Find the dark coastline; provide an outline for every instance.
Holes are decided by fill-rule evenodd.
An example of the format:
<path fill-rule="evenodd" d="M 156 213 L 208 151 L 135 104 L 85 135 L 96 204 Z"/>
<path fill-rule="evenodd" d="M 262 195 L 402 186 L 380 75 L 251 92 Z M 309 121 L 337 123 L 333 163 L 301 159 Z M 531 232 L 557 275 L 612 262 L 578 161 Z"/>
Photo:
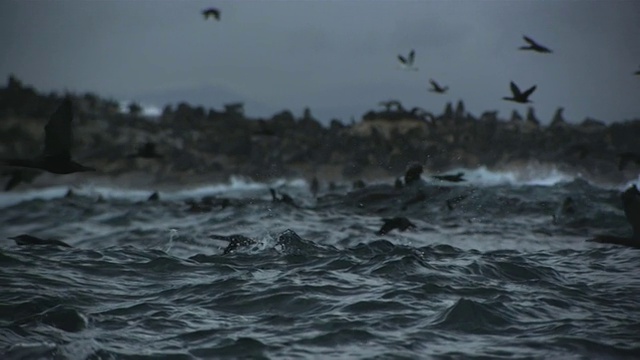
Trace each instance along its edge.
<path fill-rule="evenodd" d="M 346 124 L 334 119 L 329 125 L 321 124 L 308 109 L 300 119 L 286 110 L 265 119 L 245 118 L 241 104 L 227 104 L 222 111 L 183 103 L 165 106 L 159 118 L 144 117 L 139 107 L 132 105 L 128 113 L 122 113 L 117 102 L 87 93 L 71 94 L 76 112 L 74 123 L 74 154 L 77 159 L 99 169 L 99 173 L 65 176 L 61 180 L 47 174 L 38 177 L 30 186 L 77 183 L 86 180 L 132 186 L 191 184 L 229 181 L 231 175 L 244 176 L 258 182 L 279 178 L 310 178 L 315 176 L 324 181 L 349 181 L 399 177 L 411 162 L 423 163 L 427 173 L 438 173 L 457 168 L 519 169 L 531 167 L 532 171 L 547 167 L 601 181 L 617 183 L 637 178 L 638 166 L 632 165 L 623 171 L 618 170 L 618 154 L 624 152 L 640 152 L 640 118 L 608 125 L 588 118 L 580 124 L 567 123 L 560 108 L 548 126 L 541 125 L 531 107 L 524 117 L 514 111 L 509 120 L 499 119 L 495 112 L 486 112 L 477 117 L 466 112 L 462 100 L 455 107 L 448 103 L 443 113 L 438 116 L 421 109 L 404 109 L 402 105 L 365 113 L 360 121 Z M 0 88 L 0 152 L 3 157 L 19 156 L 30 157 L 38 155 L 42 148 L 43 128 L 47 118 L 60 102 L 62 95 L 42 93 L 10 76 L 7 86 Z M 154 142 L 162 159 L 127 157 L 147 142 Z"/>

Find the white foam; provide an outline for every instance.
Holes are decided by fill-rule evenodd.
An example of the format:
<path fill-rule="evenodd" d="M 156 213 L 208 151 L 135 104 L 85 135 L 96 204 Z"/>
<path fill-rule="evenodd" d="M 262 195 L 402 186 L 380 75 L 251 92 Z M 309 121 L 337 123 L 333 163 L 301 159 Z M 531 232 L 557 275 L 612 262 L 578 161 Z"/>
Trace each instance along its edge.
<path fill-rule="evenodd" d="M 507 170 L 490 170 L 484 166 L 474 169 L 455 169 L 447 172 L 453 174 L 459 172 L 465 172 L 464 178 L 469 183 L 476 185 L 490 186 L 503 185 L 553 186 L 559 183 L 572 181 L 576 176 L 568 174 L 561 171 L 554 167 L 531 165 L 526 166 Z"/>

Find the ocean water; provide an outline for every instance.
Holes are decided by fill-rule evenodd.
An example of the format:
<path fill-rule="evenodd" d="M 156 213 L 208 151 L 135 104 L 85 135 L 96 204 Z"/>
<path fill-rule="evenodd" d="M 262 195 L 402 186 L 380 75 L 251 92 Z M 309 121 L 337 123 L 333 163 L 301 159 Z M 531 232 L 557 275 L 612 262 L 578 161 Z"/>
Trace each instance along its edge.
<path fill-rule="evenodd" d="M 83 185 L 73 189 L 74 196 L 65 197 L 67 188 L 55 187 L 0 194 L 0 359 L 214 359 L 225 358 L 454 359 L 459 358 L 640 359 L 640 250 L 584 241 L 597 234 L 627 236 L 632 232 L 624 216 L 619 194 L 628 184 L 597 184 L 556 172 L 536 174 L 495 173 L 482 169 L 467 172 L 468 182 L 456 184 L 430 181 L 398 191 L 384 181 L 354 192 L 347 183 L 331 191 L 323 188 L 315 199 L 304 180 L 257 183 L 235 179 L 231 183 L 160 191 L 158 201 L 146 201 L 153 189 L 129 189 Z M 74 247 L 20 246 L 5 238 L 21 234 L 64 240 Z M 377 235 L 383 218 L 406 216 L 417 228 Z M 211 234 L 226 235 L 241 234 L 257 242 L 223 255 L 227 243 L 209 238 Z M 271 200 L 270 187 L 293 197 L 296 206 Z M 210 198 L 212 206 L 195 211 L 185 201 Z M 563 212 L 560 204 L 570 195 L 575 212 Z"/>

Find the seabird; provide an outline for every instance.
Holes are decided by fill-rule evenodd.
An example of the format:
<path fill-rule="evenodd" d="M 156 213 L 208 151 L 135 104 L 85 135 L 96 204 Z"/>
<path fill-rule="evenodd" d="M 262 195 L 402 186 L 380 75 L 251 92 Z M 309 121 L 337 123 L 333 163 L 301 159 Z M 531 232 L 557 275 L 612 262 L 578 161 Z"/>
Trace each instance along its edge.
<path fill-rule="evenodd" d="M 423 171 L 423 167 L 421 164 L 417 163 L 412 163 L 414 164 L 409 165 L 406 171 L 405 170 L 404 180 L 404 184 L 407 185 L 418 182 L 421 180 L 421 175 Z"/>
<path fill-rule="evenodd" d="M 552 51 L 548 48 L 539 44 L 532 39 L 526 36 L 523 36 L 524 40 L 530 45 L 528 46 L 523 46 L 518 49 L 523 50 L 531 50 L 542 53 L 552 53 Z"/>
<path fill-rule="evenodd" d="M 513 102 L 522 103 L 531 103 L 531 101 L 527 98 L 535 91 L 536 87 L 535 85 L 524 92 L 521 92 L 517 85 L 512 81 L 510 83 L 510 88 L 513 95 L 514 96 L 510 98 L 508 97 L 503 97 L 504 100 L 513 101 Z"/>
<path fill-rule="evenodd" d="M 625 152 L 618 155 L 619 159 L 618 168 L 622 172 L 626 167 L 629 162 L 633 162 L 637 165 L 640 165 L 640 155 L 636 153 L 630 152 Z"/>
<path fill-rule="evenodd" d="M 461 182 L 466 180 L 464 178 L 463 180 L 464 172 L 460 172 L 454 175 L 437 175 L 431 176 L 434 178 L 442 181 L 455 182 Z"/>
<path fill-rule="evenodd" d="M 410 228 L 416 229 L 416 226 L 412 223 L 405 217 L 395 217 L 393 218 L 386 218 L 382 219 L 384 223 L 380 229 L 377 233 L 377 235 L 384 235 L 397 228 L 399 231 L 404 231 Z"/>
<path fill-rule="evenodd" d="M 443 87 L 438 84 L 435 80 L 431 79 L 429 81 L 432 86 L 432 88 L 428 90 L 431 92 L 442 94 L 443 94 L 447 91 L 449 87 L 447 86 Z"/>
<path fill-rule="evenodd" d="M 415 58 L 415 51 L 416 50 L 412 49 L 406 58 L 402 55 L 398 55 L 398 59 L 401 64 L 405 69 L 410 70 L 418 70 L 417 68 L 413 66 Z"/>
<path fill-rule="evenodd" d="M 8 238 L 15 241 L 17 245 L 50 245 L 66 247 L 71 248 L 71 246 L 59 240 L 51 239 L 41 239 L 27 234 L 24 234 L 13 237 Z"/>
<path fill-rule="evenodd" d="M 35 159 L 4 159 L 0 160 L 0 164 L 7 166 L 41 169 L 56 174 L 69 174 L 77 172 L 95 171 L 94 168 L 84 166 L 72 160 L 70 152 L 73 138 L 72 134 L 71 123 L 73 116 L 72 104 L 70 99 L 66 98 L 58 108 L 51 116 L 48 123 L 45 126 L 45 147 L 42 155 Z"/>
<path fill-rule="evenodd" d="M 220 10 L 216 8 L 210 8 L 203 10 L 202 13 L 205 19 L 206 20 L 212 17 L 219 21 L 220 19 Z"/>

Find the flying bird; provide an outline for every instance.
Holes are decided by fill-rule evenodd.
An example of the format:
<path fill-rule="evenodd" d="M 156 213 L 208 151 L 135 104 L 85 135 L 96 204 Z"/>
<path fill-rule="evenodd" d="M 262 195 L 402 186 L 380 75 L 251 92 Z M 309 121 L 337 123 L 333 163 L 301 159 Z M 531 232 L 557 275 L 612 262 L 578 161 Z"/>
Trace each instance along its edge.
<path fill-rule="evenodd" d="M 413 48 L 408 55 L 409 56 L 405 57 L 402 55 L 398 55 L 398 59 L 402 67 L 407 70 L 418 70 L 417 68 L 413 66 L 415 58 L 415 51 Z"/>
<path fill-rule="evenodd" d="M 634 72 L 634 75 L 640 75 L 640 70 L 636 70 L 638 71 Z"/>
<path fill-rule="evenodd" d="M 443 94 L 447 91 L 449 87 L 447 86 L 441 87 L 436 81 L 432 79 L 429 80 L 429 81 L 432 86 L 432 88 L 428 91 L 442 94 Z"/>
<path fill-rule="evenodd" d="M 523 50 L 530 50 L 542 53 L 552 53 L 552 51 L 548 48 L 539 44 L 532 39 L 526 36 L 523 36 L 524 40 L 530 45 L 528 46 L 523 46 L 518 49 Z"/>
<path fill-rule="evenodd" d="M 51 116 L 48 122 L 45 126 L 45 144 L 43 153 L 40 157 L 33 159 L 4 159 L 0 160 L 0 165 L 28 168 L 33 168 L 42 170 L 57 174 L 69 174 L 77 172 L 95 171 L 94 168 L 84 166 L 72 160 L 70 152 L 73 140 L 71 125 L 73 114 L 72 104 L 70 98 L 66 98 Z"/>
<path fill-rule="evenodd" d="M 513 82 L 510 83 L 510 88 L 513 95 L 513 97 L 503 97 L 504 100 L 513 101 L 513 102 L 522 103 L 531 103 L 531 101 L 527 98 L 535 91 L 536 87 L 535 85 L 524 92 L 521 92 L 517 85 Z"/>
<path fill-rule="evenodd" d="M 220 10 L 216 8 L 210 8 L 203 10 L 202 13 L 205 19 L 206 20 L 207 20 L 211 17 L 212 17 L 219 21 L 220 19 Z"/>

